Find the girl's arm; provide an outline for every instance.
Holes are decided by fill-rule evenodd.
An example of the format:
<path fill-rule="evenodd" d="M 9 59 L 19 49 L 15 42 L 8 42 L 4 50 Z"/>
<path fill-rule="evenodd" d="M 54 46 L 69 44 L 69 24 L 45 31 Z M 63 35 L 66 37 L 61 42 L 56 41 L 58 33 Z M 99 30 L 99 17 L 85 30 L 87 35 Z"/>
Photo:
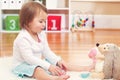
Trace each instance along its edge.
<path fill-rule="evenodd" d="M 44 46 L 43 55 L 48 61 L 49 62 L 52 64 L 56 65 L 58 61 L 62 60 L 61 59 L 61 57 L 57 56 L 50 48 L 48 44 L 47 37 L 46 39 L 46 34 L 45 33 L 41 34 L 43 35 L 44 41 Z M 57 47 L 57 46 L 56 45 L 56 47 Z"/>
<path fill-rule="evenodd" d="M 80 65 L 76 65 L 68 63 L 67 62 L 68 70 L 71 71 L 92 71 L 94 69 L 95 65 L 93 62 L 92 64 L 87 66 L 88 65 L 84 66 Z"/>

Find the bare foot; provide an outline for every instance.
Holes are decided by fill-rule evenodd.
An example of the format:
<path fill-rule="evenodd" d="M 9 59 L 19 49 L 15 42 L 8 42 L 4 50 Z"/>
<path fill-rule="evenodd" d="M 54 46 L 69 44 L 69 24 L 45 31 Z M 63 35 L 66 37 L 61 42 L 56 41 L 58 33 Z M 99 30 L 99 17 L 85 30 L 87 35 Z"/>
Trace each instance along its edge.
<path fill-rule="evenodd" d="M 57 76 L 55 80 L 66 80 L 71 77 L 67 75 L 63 75 L 61 76 Z"/>

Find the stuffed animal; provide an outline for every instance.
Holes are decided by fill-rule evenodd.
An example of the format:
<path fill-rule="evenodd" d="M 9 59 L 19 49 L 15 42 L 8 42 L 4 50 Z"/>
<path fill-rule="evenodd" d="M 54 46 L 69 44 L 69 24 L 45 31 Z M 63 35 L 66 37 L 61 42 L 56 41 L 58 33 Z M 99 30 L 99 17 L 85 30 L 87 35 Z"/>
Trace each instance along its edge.
<path fill-rule="evenodd" d="M 88 55 L 90 59 L 91 58 L 93 60 L 93 64 L 95 64 L 95 68 L 92 72 L 91 70 L 91 77 L 94 78 L 104 79 L 103 67 L 104 63 L 104 55 L 101 54 L 97 49 L 98 48 L 92 48 L 89 53 Z"/>
<path fill-rule="evenodd" d="M 105 44 L 97 44 L 98 50 L 101 51 L 99 52 L 105 56 L 104 64 L 103 69 L 103 70 L 105 77 L 103 78 L 107 79 L 111 79 L 112 78 L 116 80 L 120 80 L 120 48 L 116 45 L 111 43 L 107 43 Z"/>
<path fill-rule="evenodd" d="M 91 58 L 93 61 L 93 63 L 96 63 L 96 61 L 97 49 L 96 48 L 92 48 L 89 53 L 88 55 L 90 59 Z"/>

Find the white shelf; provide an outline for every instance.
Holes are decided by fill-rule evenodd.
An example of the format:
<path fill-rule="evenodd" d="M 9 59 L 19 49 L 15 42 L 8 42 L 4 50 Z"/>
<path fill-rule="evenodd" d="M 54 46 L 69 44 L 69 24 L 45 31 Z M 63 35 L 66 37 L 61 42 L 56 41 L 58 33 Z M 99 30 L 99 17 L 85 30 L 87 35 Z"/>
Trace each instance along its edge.
<path fill-rule="evenodd" d="M 1 30 L 0 32 L 5 33 L 19 33 L 21 31 L 13 31 Z M 49 31 L 45 30 L 45 32 L 50 32 L 48 33 L 52 32 L 56 32 L 54 33 L 61 32 L 69 32 L 69 30 L 65 30 L 55 31 Z"/>
<path fill-rule="evenodd" d="M 66 4 L 67 0 L 52 0 L 52 3 L 51 0 L 46 0 L 46 7 L 49 9 L 54 9 L 63 8 L 67 8 L 68 6 Z M 68 1 L 69 1 L 70 0 L 68 0 Z"/>
<path fill-rule="evenodd" d="M 73 31 L 71 32 L 78 31 L 93 31 L 95 29 L 91 28 L 77 28 L 79 29 L 75 28 L 70 29 Z"/>
<path fill-rule="evenodd" d="M 69 10 L 69 8 L 53 8 L 51 9 L 47 9 L 50 10 Z"/>
<path fill-rule="evenodd" d="M 13 8 L 15 9 L 10 8 L 4 9 L 6 8 L 0 10 L 20 10 L 20 8 Z"/>
<path fill-rule="evenodd" d="M 21 31 L 13 31 L 1 30 L 0 32 L 5 33 L 19 33 Z M 57 33 L 62 32 L 69 32 L 71 30 L 66 30 L 54 31 L 49 31 L 45 30 L 45 32 L 49 32 L 49 33 L 53 32 Z"/>
<path fill-rule="evenodd" d="M 1 30 L 2 33 L 19 33 L 21 31 L 13 31 Z"/>
<path fill-rule="evenodd" d="M 19 4 L 16 8 L 16 6 L 12 4 L 13 6 L 9 6 L 12 5 L 10 4 L 12 0 L 6 0 L 6 2 L 7 3 L 4 3 L 5 0 L 0 0 L 0 18 L 1 16 L 0 23 L 0 32 L 3 33 L 18 33 L 21 31 L 14 31 L 10 30 L 12 31 L 6 30 L 3 29 L 4 25 L 3 27 L 3 22 L 2 17 L 3 19 L 4 14 L 17 14 L 19 10 L 20 10 L 22 5 L 19 6 Z M 46 0 L 46 6 L 47 4 L 52 7 L 47 7 L 50 9 L 48 9 L 50 12 L 51 15 L 52 13 L 55 14 L 65 14 L 69 15 L 69 8 L 68 5 L 66 7 L 66 3 L 68 1 L 65 0 L 54 0 L 58 2 L 56 4 L 52 4 L 56 2 L 53 1 L 51 5 L 51 3 L 47 3 L 50 1 L 48 0 Z M 45 32 L 69 32 L 69 30 L 70 32 L 69 27 L 68 28 L 67 30 L 53 31 L 48 31 L 46 28 Z M 22 0 L 22 2 L 26 2 L 31 1 L 33 0 Z M 66 25 L 64 26 L 69 26 L 69 25 L 69 20 L 68 23 L 64 24 Z M 19 0 L 18 1 L 16 0 L 15 1 L 14 3 L 18 3 L 16 2 L 21 1 Z M 3 6 L 4 4 L 8 4 L 8 5 Z M 67 20 L 67 17 L 65 17 L 65 20 Z M 69 0 L 68 0 L 69 3 L 71 1 Z M 23 4 L 25 3 L 20 3 Z M 68 12 L 66 12 L 67 10 Z M 59 3 L 61 4 L 58 4 Z"/>
<path fill-rule="evenodd" d="M 88 2 L 120 2 L 120 0 L 71 0 L 72 2 L 76 1 L 75 2 L 77 1 Z"/>
<path fill-rule="evenodd" d="M 49 33 L 55 32 L 54 33 L 66 32 L 69 32 L 69 30 L 62 30 L 60 31 L 45 31 Z"/>
<path fill-rule="evenodd" d="M 0 33 L 2 30 L 2 19 L 0 19 Z M 0 9 L 0 18 L 2 18 L 2 14 Z"/>

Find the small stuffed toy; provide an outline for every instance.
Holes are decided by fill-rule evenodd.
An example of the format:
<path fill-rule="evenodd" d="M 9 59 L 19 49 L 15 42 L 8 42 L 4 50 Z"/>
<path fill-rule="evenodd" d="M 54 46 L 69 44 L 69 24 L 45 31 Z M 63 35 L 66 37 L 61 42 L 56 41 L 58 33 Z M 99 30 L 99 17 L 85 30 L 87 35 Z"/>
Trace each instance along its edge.
<path fill-rule="evenodd" d="M 103 70 L 105 77 L 103 78 L 108 79 L 112 79 L 113 78 L 115 80 L 120 80 L 120 48 L 116 45 L 111 43 L 107 43 L 105 44 L 97 44 L 98 50 L 99 50 L 101 54 L 103 54 L 105 57 L 104 63 Z"/>
<path fill-rule="evenodd" d="M 95 64 L 95 68 L 91 73 L 91 77 L 94 78 L 104 79 L 103 67 L 104 63 L 104 55 L 103 55 L 99 52 L 97 48 L 92 48 L 89 53 L 88 55 L 90 59 L 91 58 L 93 60 L 93 64 Z"/>
<path fill-rule="evenodd" d="M 90 59 L 91 58 L 93 61 L 93 63 L 96 63 L 96 61 L 97 49 L 96 48 L 92 48 L 89 53 L 88 55 Z"/>

